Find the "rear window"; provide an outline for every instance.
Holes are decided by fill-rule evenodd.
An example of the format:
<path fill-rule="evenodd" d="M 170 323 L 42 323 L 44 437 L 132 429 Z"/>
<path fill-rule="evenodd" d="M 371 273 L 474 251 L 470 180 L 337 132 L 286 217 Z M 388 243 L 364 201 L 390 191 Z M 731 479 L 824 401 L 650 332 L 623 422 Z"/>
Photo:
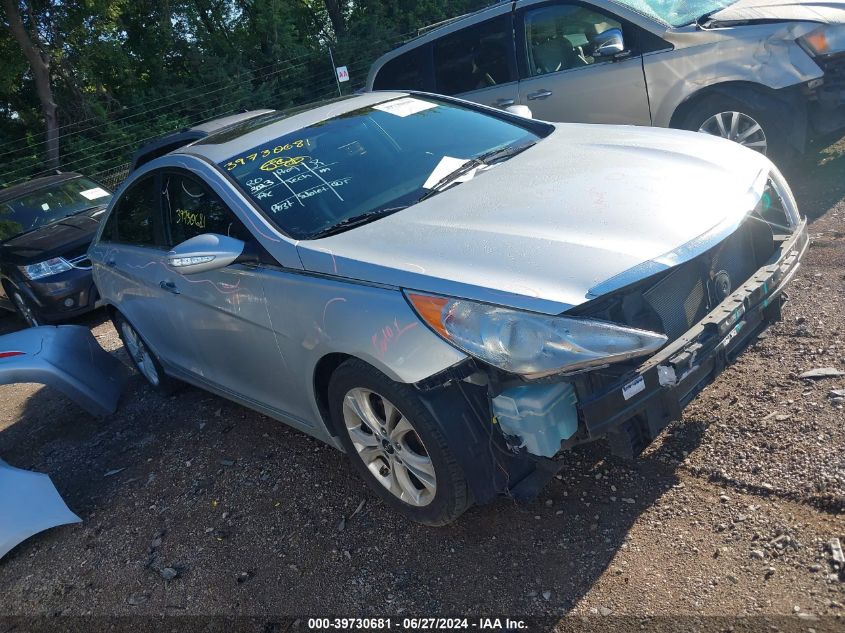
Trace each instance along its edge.
<path fill-rule="evenodd" d="M 432 50 L 430 45 L 422 45 L 392 59 L 383 65 L 374 79 L 373 90 L 402 90 L 433 91 L 432 64 Z"/>
<path fill-rule="evenodd" d="M 467 160 L 493 150 L 533 142 L 544 136 L 547 125 L 529 121 L 522 125 L 458 105 L 433 99 L 407 96 L 348 112 L 285 136 L 270 139 L 221 163 L 220 167 L 237 181 L 254 202 L 280 230 L 296 239 L 309 239 L 345 220 L 373 212 L 412 204 L 428 191 L 432 181 L 447 166 Z"/>

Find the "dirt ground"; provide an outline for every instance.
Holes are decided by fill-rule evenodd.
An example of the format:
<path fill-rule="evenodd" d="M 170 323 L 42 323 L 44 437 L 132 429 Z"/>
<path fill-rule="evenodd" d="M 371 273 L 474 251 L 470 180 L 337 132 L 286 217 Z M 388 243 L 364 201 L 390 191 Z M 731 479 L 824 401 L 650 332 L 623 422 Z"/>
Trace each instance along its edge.
<path fill-rule="evenodd" d="M 783 318 L 697 398 L 676 422 L 634 463 L 606 457 L 601 444 L 575 451 L 536 503 L 519 506 L 507 500 L 469 510 L 455 525 L 437 530 L 410 524 L 386 508 L 347 467 L 346 456 L 274 421 L 191 387 L 166 400 L 152 393 L 135 374 L 116 415 L 95 420 L 51 390 L 34 385 L 0 386 L 0 457 L 18 467 L 48 473 L 82 523 L 53 529 L 24 542 L 0 562 L 0 615 L 310 616 L 495 615 L 503 616 L 630 615 L 786 616 L 802 630 L 845 630 L 845 573 L 835 565 L 827 543 L 838 537 L 845 544 L 845 401 L 830 394 L 845 387 L 845 378 L 801 380 L 800 372 L 819 367 L 845 368 L 845 139 L 808 157 L 790 176 L 803 211 L 811 220 L 812 246 L 790 291 Z M 99 313 L 84 319 L 106 349 L 126 359 L 112 326 Z M 16 317 L 0 318 L 0 333 L 22 327 Z"/>

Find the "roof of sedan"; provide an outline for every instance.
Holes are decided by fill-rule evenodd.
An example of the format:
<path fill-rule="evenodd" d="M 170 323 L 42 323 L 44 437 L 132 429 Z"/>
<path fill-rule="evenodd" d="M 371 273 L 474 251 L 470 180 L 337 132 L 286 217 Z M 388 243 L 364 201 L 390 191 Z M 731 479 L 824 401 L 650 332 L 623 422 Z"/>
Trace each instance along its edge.
<path fill-rule="evenodd" d="M 258 146 L 272 139 L 278 138 L 334 117 L 362 108 L 374 105 L 391 99 L 407 96 L 407 92 L 372 92 L 359 95 L 349 96 L 285 111 L 272 111 L 227 128 L 217 133 L 213 133 L 203 139 L 179 149 L 175 153 L 185 153 L 199 155 L 216 163 L 226 161 L 235 155 Z"/>
<path fill-rule="evenodd" d="M 8 200 L 32 193 L 40 189 L 54 184 L 81 177 L 81 174 L 74 172 L 63 172 L 56 174 L 34 179 L 15 185 L 0 190 L 0 202 L 4 202 Z"/>

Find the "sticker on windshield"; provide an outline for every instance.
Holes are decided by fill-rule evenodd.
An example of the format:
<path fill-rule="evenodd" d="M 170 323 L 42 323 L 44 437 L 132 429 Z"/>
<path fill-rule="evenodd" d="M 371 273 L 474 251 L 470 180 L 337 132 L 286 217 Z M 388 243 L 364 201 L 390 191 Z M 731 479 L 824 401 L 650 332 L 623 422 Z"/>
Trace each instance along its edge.
<path fill-rule="evenodd" d="M 80 192 L 80 196 L 81 195 L 90 201 L 109 196 L 109 192 L 100 187 L 97 187 L 81 191 Z"/>
<path fill-rule="evenodd" d="M 382 103 L 373 106 L 373 108 L 400 117 L 405 117 L 433 108 L 437 107 L 437 104 L 421 100 L 411 97 L 406 97 Z"/>
<path fill-rule="evenodd" d="M 468 159 L 462 159 L 446 156 L 444 156 L 429 176 L 423 185 L 423 188 L 430 189 L 436 185 L 442 179 L 456 170 L 468 162 Z M 474 168 L 454 181 L 457 182 L 465 182 L 472 179 L 475 175 L 477 168 Z"/>

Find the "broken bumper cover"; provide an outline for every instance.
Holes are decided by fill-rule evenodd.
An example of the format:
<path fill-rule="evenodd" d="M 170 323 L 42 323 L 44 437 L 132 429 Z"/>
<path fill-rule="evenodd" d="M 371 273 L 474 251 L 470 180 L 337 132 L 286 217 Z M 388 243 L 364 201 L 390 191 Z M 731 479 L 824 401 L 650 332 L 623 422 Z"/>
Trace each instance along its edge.
<path fill-rule="evenodd" d="M 845 129 L 845 54 L 839 53 L 817 62 L 824 72 L 823 77 L 807 84 L 808 115 L 812 137 L 823 138 Z"/>
<path fill-rule="evenodd" d="M 128 375 L 123 364 L 100 347 L 87 327 L 66 325 L 36 327 L 0 336 L 0 384 L 23 383 L 38 383 L 53 387 L 93 415 L 104 416 L 114 412 Z"/>
<path fill-rule="evenodd" d="M 578 394 L 582 418 L 589 440 L 608 435 L 613 451 L 628 456 L 637 455 L 669 422 L 680 419 L 682 409 L 738 355 L 752 337 L 780 317 L 781 294 L 797 270 L 809 243 L 806 223 L 804 219 L 779 249 L 776 260 L 762 267 L 718 306 L 683 335 L 668 345 L 618 382 L 597 392 L 589 392 L 582 386 Z"/>

